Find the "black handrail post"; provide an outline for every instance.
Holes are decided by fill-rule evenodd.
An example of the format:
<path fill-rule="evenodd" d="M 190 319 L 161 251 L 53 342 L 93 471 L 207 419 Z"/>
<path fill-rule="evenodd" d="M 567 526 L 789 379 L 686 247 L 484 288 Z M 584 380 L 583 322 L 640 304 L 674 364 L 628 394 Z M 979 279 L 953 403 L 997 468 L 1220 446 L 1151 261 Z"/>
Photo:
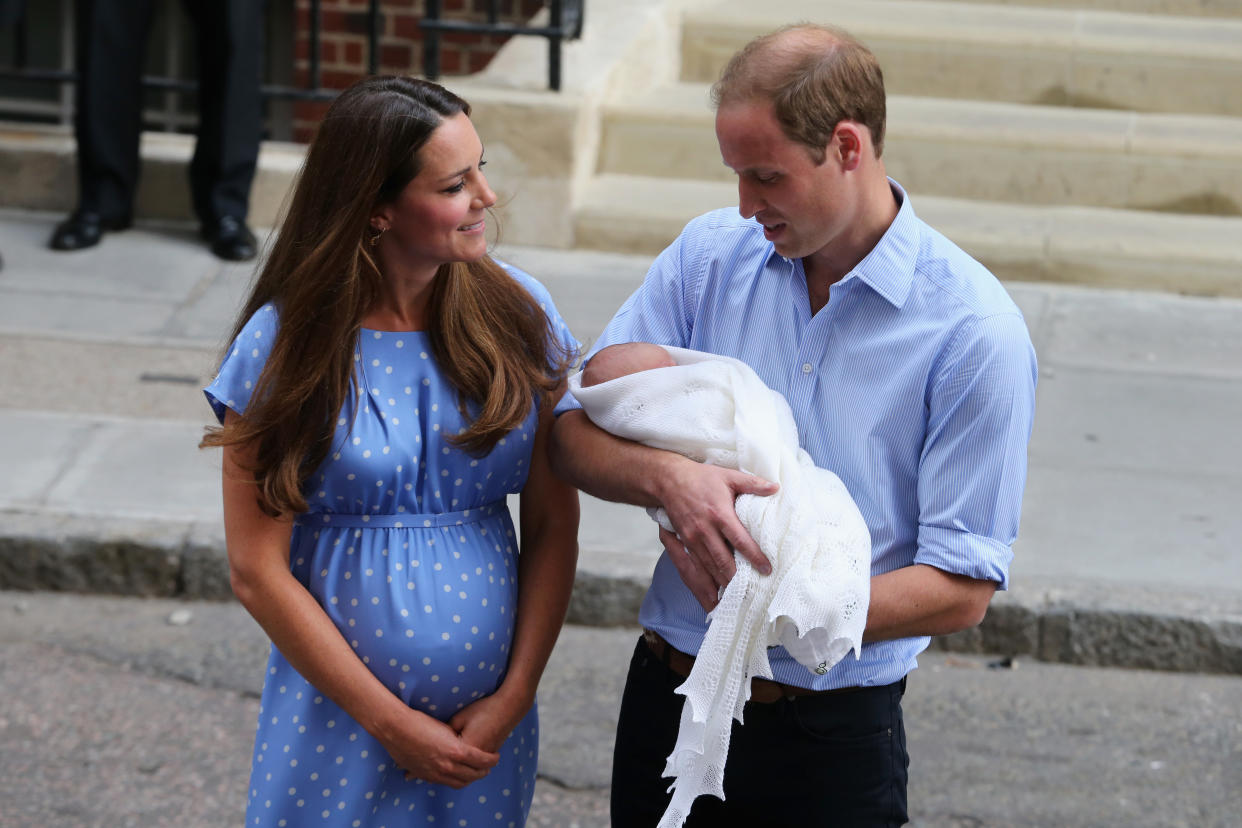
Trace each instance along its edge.
<path fill-rule="evenodd" d="M 561 85 L 561 52 L 562 40 L 560 34 L 549 35 L 548 41 L 549 55 L 549 86 L 554 91 L 560 91 Z M 550 6 L 551 28 L 558 33 L 563 31 L 563 17 L 562 0 L 550 0 Z"/>
<path fill-rule="evenodd" d="M 379 5 L 379 0 L 370 0 L 368 12 L 368 29 L 369 51 L 368 74 L 372 76 L 378 74 L 380 59 L 379 51 L 380 29 L 382 21 Z"/>
<path fill-rule="evenodd" d="M 533 35 L 547 38 L 549 42 L 549 88 L 559 91 L 561 87 L 563 42 L 568 39 L 576 39 L 581 36 L 583 12 L 583 0 L 548 0 L 550 21 L 545 26 L 517 25 L 499 22 L 498 0 L 488 0 L 487 9 L 488 22 L 460 21 L 441 21 L 441 0 L 426 0 L 425 11 L 421 26 L 424 32 L 424 72 L 428 78 L 435 79 L 440 75 L 440 57 L 439 36 L 447 31 L 496 36 Z"/>
<path fill-rule="evenodd" d="M 320 58 L 321 48 L 320 39 L 321 17 L 321 0 L 310 0 L 310 66 L 309 89 L 319 89 L 321 84 Z"/>
<path fill-rule="evenodd" d="M 423 54 L 424 76 L 432 81 L 438 79 L 440 66 L 440 45 L 439 41 L 440 33 L 436 27 L 424 28 Z M 440 0 L 426 0 L 425 11 L 425 17 L 433 21 L 440 21 L 441 5 Z"/>
<path fill-rule="evenodd" d="M 15 65 L 18 70 L 23 70 L 27 68 L 28 56 L 28 42 L 29 38 L 26 6 L 22 2 L 18 7 L 18 11 L 14 26 L 14 49 Z"/>

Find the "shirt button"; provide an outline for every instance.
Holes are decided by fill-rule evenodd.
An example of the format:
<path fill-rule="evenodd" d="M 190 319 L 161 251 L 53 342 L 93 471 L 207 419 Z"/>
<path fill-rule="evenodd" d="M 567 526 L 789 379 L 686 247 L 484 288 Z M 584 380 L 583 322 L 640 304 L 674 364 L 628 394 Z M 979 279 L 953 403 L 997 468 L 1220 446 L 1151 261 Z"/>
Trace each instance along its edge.
<path fill-rule="evenodd" d="M 812 365 L 809 363 L 804 363 L 801 369 L 804 374 L 809 374 L 813 369 Z"/>

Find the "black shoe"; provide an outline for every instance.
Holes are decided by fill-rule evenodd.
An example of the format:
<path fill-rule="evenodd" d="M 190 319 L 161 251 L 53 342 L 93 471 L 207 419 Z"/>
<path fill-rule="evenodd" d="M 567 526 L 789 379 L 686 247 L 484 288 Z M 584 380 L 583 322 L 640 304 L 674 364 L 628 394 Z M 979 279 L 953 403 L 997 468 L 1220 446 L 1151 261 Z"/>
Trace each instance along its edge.
<path fill-rule="evenodd" d="M 224 216 L 212 222 L 203 223 L 201 231 L 202 237 L 209 242 L 211 251 L 219 258 L 231 261 L 246 261 L 254 258 L 257 253 L 257 243 L 255 237 L 242 220 L 232 216 Z"/>
<path fill-rule="evenodd" d="M 77 210 L 56 227 L 49 243 L 51 249 L 63 251 L 73 251 L 87 248 L 97 245 L 100 241 L 104 231 L 120 231 L 130 227 L 133 221 L 128 217 L 120 219 L 106 219 L 94 211 Z"/>

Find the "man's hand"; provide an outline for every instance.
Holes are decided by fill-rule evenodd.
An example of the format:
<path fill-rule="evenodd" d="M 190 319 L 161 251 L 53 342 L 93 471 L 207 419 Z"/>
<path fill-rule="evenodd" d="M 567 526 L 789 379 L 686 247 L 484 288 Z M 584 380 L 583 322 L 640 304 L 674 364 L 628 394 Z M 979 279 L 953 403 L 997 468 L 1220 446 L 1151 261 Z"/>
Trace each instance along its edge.
<path fill-rule="evenodd" d="M 749 474 L 681 458 L 661 488 L 661 502 L 677 534 L 660 529 L 660 539 L 683 581 L 708 612 L 718 603 L 720 591 L 736 573 L 734 550 L 745 558 L 763 575 L 772 572 L 770 563 L 737 518 L 734 503 L 739 494 L 770 496 L 778 490 L 777 484 Z"/>

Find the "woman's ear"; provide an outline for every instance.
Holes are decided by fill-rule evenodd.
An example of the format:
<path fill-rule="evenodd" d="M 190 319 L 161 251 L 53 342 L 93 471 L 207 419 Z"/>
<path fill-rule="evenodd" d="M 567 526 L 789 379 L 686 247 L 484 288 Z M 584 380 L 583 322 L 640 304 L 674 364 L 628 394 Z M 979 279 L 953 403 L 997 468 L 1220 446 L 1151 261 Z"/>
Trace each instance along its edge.
<path fill-rule="evenodd" d="M 375 210 L 370 217 L 369 224 L 372 230 L 376 232 L 384 232 L 389 228 L 391 221 L 387 208 L 381 207 Z"/>

